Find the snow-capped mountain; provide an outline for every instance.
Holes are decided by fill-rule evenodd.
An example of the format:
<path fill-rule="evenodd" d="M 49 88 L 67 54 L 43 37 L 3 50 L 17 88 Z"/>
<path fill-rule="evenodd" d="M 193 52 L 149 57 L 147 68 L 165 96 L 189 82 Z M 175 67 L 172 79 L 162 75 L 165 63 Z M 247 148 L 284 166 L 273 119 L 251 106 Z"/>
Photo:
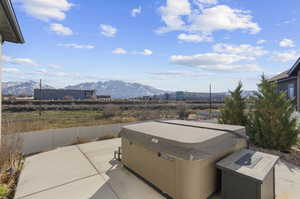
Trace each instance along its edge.
<path fill-rule="evenodd" d="M 128 98 L 145 96 L 149 96 L 162 94 L 166 92 L 166 91 L 154 88 L 154 87 L 149 86 L 137 83 L 131 83 L 118 80 L 112 80 L 108 81 L 102 81 L 86 83 L 76 84 L 78 85 L 68 86 L 64 88 L 69 89 L 91 89 L 96 90 L 96 94 L 99 95 L 111 95 L 113 99 L 114 98 Z"/>
<path fill-rule="evenodd" d="M 34 81 L 19 82 L 15 82 L 11 81 L 9 82 L 3 82 L 2 85 L 2 93 L 5 95 L 33 95 L 33 91 L 35 88 L 39 88 L 39 83 Z M 54 87 L 44 84 L 43 83 L 42 88 L 54 88 Z"/>
<path fill-rule="evenodd" d="M 65 89 L 96 90 L 96 95 L 110 95 L 114 98 L 129 98 L 134 97 L 149 96 L 161 94 L 165 93 L 165 91 L 149 86 L 137 83 L 132 83 L 116 80 L 109 80 L 111 81 L 82 83 L 80 84 L 70 86 L 66 86 Z M 33 95 L 33 91 L 35 88 L 39 88 L 39 83 L 34 81 L 18 82 L 14 82 L 2 82 L 2 91 L 4 95 Z M 44 84 L 43 83 L 43 88 L 54 88 L 54 87 Z"/>
<path fill-rule="evenodd" d="M 129 98 L 145 96 L 151 96 L 156 95 L 160 98 L 164 98 L 164 93 L 169 93 L 170 99 L 176 99 L 176 92 L 170 92 L 145 85 L 137 83 L 131 83 L 118 80 L 111 80 L 109 81 L 104 81 L 81 83 L 76 85 L 66 86 L 65 89 L 93 90 L 96 90 L 96 95 L 110 95 L 114 98 Z M 12 81 L 8 82 L 2 82 L 2 91 L 5 96 L 9 94 L 14 95 L 23 95 L 21 94 L 29 95 L 33 95 L 33 91 L 35 88 L 39 88 L 39 83 L 34 81 L 20 82 L 15 82 Z M 184 96 L 193 99 L 209 99 L 209 92 L 184 92 Z M 212 93 L 212 98 L 224 98 L 230 94 L 227 92 L 222 92 L 218 93 Z M 254 91 L 244 91 L 241 95 L 244 97 L 254 96 Z M 43 88 L 55 88 L 51 86 L 43 83 Z"/>

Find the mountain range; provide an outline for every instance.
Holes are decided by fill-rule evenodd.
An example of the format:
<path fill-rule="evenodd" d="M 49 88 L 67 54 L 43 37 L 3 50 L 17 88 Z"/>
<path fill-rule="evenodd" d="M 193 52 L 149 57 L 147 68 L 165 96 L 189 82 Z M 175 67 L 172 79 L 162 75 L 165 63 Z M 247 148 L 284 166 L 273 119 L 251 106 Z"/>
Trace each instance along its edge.
<path fill-rule="evenodd" d="M 64 89 L 92 90 L 96 90 L 96 95 L 110 95 L 114 98 L 129 98 L 136 97 L 157 95 L 165 93 L 166 91 L 149 86 L 137 83 L 131 83 L 118 80 L 111 80 L 109 81 L 103 81 L 83 83 L 75 85 L 70 85 L 65 87 Z M 5 95 L 33 95 L 33 91 L 35 88 L 39 88 L 39 83 L 34 81 L 19 82 L 15 82 L 9 81 L 11 82 L 2 82 L 2 93 Z M 42 88 L 55 89 L 51 85 L 43 84 Z"/>
<path fill-rule="evenodd" d="M 6 82 L 2 82 L 2 93 L 5 95 L 32 95 L 35 88 L 39 88 L 39 83 L 31 80 L 30 81 L 22 82 L 16 82 L 12 81 Z M 53 87 L 45 84 L 41 87 L 43 88 L 47 88 L 50 89 L 55 87 Z"/>
<path fill-rule="evenodd" d="M 96 90 L 96 94 L 99 95 L 111 95 L 112 98 L 129 98 L 145 96 L 149 96 L 162 94 L 166 92 L 166 91 L 149 86 L 137 83 L 131 83 L 118 80 L 110 80 L 108 81 L 103 81 L 105 82 L 100 81 L 96 82 L 84 83 L 79 84 L 65 87 L 65 89 L 82 89 L 80 90 L 89 89 Z"/>
<path fill-rule="evenodd" d="M 92 90 L 96 90 L 96 95 L 109 95 L 113 98 L 131 98 L 145 96 L 151 96 L 155 95 L 159 97 L 164 95 L 166 93 L 170 93 L 170 99 L 176 98 L 176 93 L 168 91 L 155 88 L 150 86 L 137 83 L 131 83 L 123 81 L 117 80 L 110 80 L 108 81 L 104 81 L 81 83 L 79 84 L 66 86 L 64 89 Z M 16 82 L 12 81 L 8 82 L 2 82 L 2 93 L 5 95 L 33 95 L 33 91 L 35 88 L 39 88 L 39 83 L 31 80 L 32 81 L 20 82 Z M 198 99 L 205 99 L 209 98 L 209 93 L 201 92 L 203 93 L 197 92 L 184 92 L 184 96 L 193 96 Z M 212 93 L 213 98 L 222 98 L 228 96 L 229 92 L 221 92 L 217 93 Z M 253 96 L 254 91 L 245 91 L 241 94 L 245 97 Z M 51 85 L 43 84 L 42 88 L 55 89 Z"/>

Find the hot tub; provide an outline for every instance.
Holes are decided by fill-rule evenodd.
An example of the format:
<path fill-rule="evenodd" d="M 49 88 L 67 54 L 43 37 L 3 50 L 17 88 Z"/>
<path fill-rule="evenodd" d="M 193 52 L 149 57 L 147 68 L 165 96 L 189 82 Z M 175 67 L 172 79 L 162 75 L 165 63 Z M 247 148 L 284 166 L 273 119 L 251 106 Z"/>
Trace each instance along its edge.
<path fill-rule="evenodd" d="M 241 126 L 225 125 L 175 120 L 159 121 L 148 122 L 125 126 L 121 131 L 122 143 L 122 162 L 125 166 L 145 179 L 163 192 L 175 199 L 205 199 L 215 192 L 218 187 L 218 177 L 215 163 L 225 156 L 235 151 L 246 147 L 245 128 Z"/>

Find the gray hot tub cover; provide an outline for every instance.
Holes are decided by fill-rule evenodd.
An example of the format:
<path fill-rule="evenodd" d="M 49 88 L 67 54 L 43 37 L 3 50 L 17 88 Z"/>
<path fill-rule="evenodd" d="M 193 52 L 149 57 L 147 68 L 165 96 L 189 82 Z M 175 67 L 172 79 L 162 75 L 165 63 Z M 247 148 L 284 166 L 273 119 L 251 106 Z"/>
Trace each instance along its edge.
<path fill-rule="evenodd" d="M 125 126 L 121 131 L 121 137 L 128 139 L 130 141 L 138 143 L 152 150 L 159 152 L 164 152 L 186 160 L 193 160 L 206 159 L 212 156 L 212 155 L 220 153 L 233 148 L 241 139 L 244 136 L 245 128 L 241 126 L 225 125 L 205 123 L 176 120 L 171 120 L 167 121 L 159 121 L 147 122 Z"/>

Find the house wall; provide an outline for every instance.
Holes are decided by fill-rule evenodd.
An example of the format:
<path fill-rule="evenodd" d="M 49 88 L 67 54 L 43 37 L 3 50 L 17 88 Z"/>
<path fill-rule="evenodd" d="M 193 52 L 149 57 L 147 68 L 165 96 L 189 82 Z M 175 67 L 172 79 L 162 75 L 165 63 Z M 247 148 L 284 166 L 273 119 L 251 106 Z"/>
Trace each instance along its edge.
<path fill-rule="evenodd" d="M 2 104 L 2 58 L 1 60 L 2 54 L 2 45 L 3 43 L 1 33 L 0 36 L 0 92 L 1 90 L 0 95 L 0 147 L 1 145 L 1 131 L 2 125 L 1 127 L 2 123 L 1 125 L 2 121 L 2 106 L 1 108 Z"/>
<path fill-rule="evenodd" d="M 287 96 L 288 94 L 288 86 L 289 84 L 293 84 L 294 86 L 294 98 L 293 102 L 297 107 L 297 97 L 298 91 L 297 86 L 298 88 L 297 83 L 297 78 L 293 79 L 287 80 L 279 82 L 278 83 L 278 90 L 287 92 Z"/>
<path fill-rule="evenodd" d="M 299 97 L 300 93 L 300 90 L 299 92 L 300 88 L 300 71 L 298 71 L 297 74 L 297 90 L 296 88 L 297 92 L 298 93 L 299 93 L 297 96 L 296 101 L 297 99 L 297 111 L 300 111 L 300 95 Z"/>

